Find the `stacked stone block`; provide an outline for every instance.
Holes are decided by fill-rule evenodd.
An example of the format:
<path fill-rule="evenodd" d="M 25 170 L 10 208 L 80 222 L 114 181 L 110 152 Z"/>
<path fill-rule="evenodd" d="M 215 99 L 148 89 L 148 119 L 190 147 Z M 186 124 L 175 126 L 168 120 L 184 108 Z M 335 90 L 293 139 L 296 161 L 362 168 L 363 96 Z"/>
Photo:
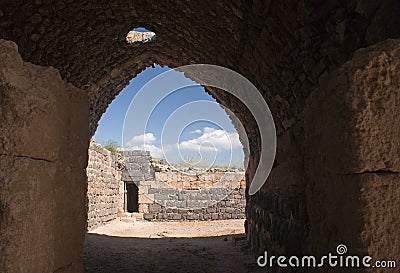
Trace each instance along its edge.
<path fill-rule="evenodd" d="M 87 198 L 88 218 L 87 229 L 91 230 L 105 223 L 117 218 L 118 214 L 122 207 L 122 194 L 120 190 L 121 176 L 122 157 L 118 154 L 114 154 L 104 148 L 99 143 L 91 142 L 89 150 L 89 161 L 87 169 L 88 183 Z"/>
<path fill-rule="evenodd" d="M 234 171 L 210 170 L 206 171 L 202 170 L 193 171 L 185 170 L 179 170 L 171 165 L 164 168 L 153 167 L 151 164 L 151 157 L 149 152 L 137 151 L 124 151 L 125 168 L 122 174 L 122 179 L 126 182 L 133 182 L 138 186 L 139 192 L 138 200 L 139 212 L 144 213 L 144 219 L 149 220 L 212 220 L 245 218 L 245 183 L 244 172 Z"/>
<path fill-rule="evenodd" d="M 301 114 L 310 93 L 318 87 L 320 77 L 352 57 L 356 49 L 374 44 L 385 39 L 399 37 L 400 2 L 395 0 L 379 1 L 253 1 L 175 1 L 171 2 L 113 1 L 68 1 L 68 5 L 60 1 L 1 1 L 0 6 L 0 37 L 15 41 L 23 58 L 31 63 L 54 67 L 59 70 L 63 79 L 86 91 L 89 99 L 89 135 L 93 135 L 100 118 L 116 95 L 140 72 L 154 63 L 171 67 L 194 63 L 210 63 L 232 68 L 245 76 L 257 86 L 270 106 L 280 135 L 288 131 L 299 144 L 308 145 L 304 138 L 307 130 L 292 128 L 296 124 L 304 125 Z M 310 237 L 317 242 L 330 236 L 320 236 L 313 230 L 309 230 L 306 217 L 294 217 L 299 225 L 294 225 L 292 213 L 281 214 L 279 207 L 289 207 L 296 211 L 296 202 L 292 203 L 292 197 L 300 202 L 307 196 L 307 208 L 302 205 L 302 214 L 314 218 L 320 207 L 326 207 L 324 195 L 315 195 L 306 190 L 315 187 L 326 188 L 325 179 L 313 181 L 303 177 L 306 168 L 300 167 L 301 171 L 287 171 L 293 164 L 306 165 L 308 152 L 299 147 L 296 158 L 280 161 L 273 170 L 274 176 L 269 182 L 278 181 L 288 186 L 283 189 L 268 186 L 254 196 L 248 196 L 247 207 L 249 238 L 255 250 L 264 251 L 264 245 L 275 245 L 284 252 L 294 245 L 291 240 L 281 240 L 279 236 L 294 230 L 303 241 Z M 251 158 L 247 174 L 249 182 L 256 168 L 261 146 L 255 124 L 237 101 L 218 92 L 212 92 L 218 101 L 235 113 L 245 125 L 250 141 Z M 69 184 L 61 184 L 56 187 L 60 194 L 51 205 L 61 208 L 57 215 L 67 223 L 73 222 L 63 214 L 69 211 L 75 214 L 80 207 L 65 206 L 61 198 L 75 198 L 80 192 Z M 126 33 L 134 27 L 144 25 L 157 33 L 159 40 L 155 43 L 125 43 Z M 55 139 L 63 139 L 62 129 L 52 129 L 50 125 L 55 122 L 41 122 L 45 125 L 40 132 L 57 132 Z M 77 152 L 70 148 L 62 149 L 63 157 L 70 155 L 86 159 L 86 154 Z M 27 204 L 45 214 L 49 214 L 48 206 L 35 205 L 37 198 Z M 35 137 L 42 141 L 38 144 L 30 142 L 27 148 L 36 150 L 52 141 L 43 141 L 43 137 Z M 81 106 L 68 110 L 80 114 L 67 119 L 71 121 L 84 120 L 81 113 L 72 109 L 87 109 Z M 23 255 L 13 255 L 21 259 L 10 265 L 33 264 Z M 317 217 L 310 222 L 326 227 L 331 224 Z M 86 123 L 72 130 L 67 126 L 68 132 L 86 132 Z M 378 203 L 391 204 L 392 200 L 382 193 Z M 24 139 L 35 139 L 31 136 L 24 138 L 15 132 L 10 136 L 19 138 L 17 143 L 24 143 Z M 75 229 L 65 228 L 62 230 L 79 232 L 83 230 L 83 224 L 75 224 Z M 3 225 L 27 234 L 20 226 L 8 223 Z M 400 241 L 386 235 L 376 240 L 386 242 Z M 43 109 L 50 109 L 47 104 L 36 108 L 32 113 L 39 113 Z M 49 102 L 43 95 L 48 83 L 36 97 Z M 28 101 L 31 108 L 35 101 L 19 96 L 20 102 Z M 26 217 L 14 217 L 27 220 L 30 229 L 37 226 Z M 291 229 L 279 228 L 283 220 L 290 224 Z M 69 259 L 51 270 L 72 264 Z M 326 158 L 332 158 L 340 149 L 328 152 Z M 397 231 L 391 232 L 382 227 L 386 234 L 398 235 Z M 13 121 L 11 128 L 24 128 Z M 376 247 L 362 246 L 363 250 L 371 249 L 378 251 Z M 33 157 L 25 151 L 16 155 Z M 59 238 L 72 237 L 67 234 L 57 234 Z M 62 251 L 56 251 L 57 257 L 65 257 Z M 299 243 L 295 253 L 300 253 L 302 249 Z M 292 185 L 285 183 L 289 174 Z M 320 118 L 320 112 L 315 112 L 315 119 Z M 42 72 L 32 82 L 44 76 Z M 388 215 L 387 210 L 382 209 L 381 214 Z M 329 234 L 337 234 L 337 230 L 333 229 Z M 51 262 L 56 258 L 46 255 Z M 10 198 L 7 187 L 5 197 Z M 32 175 L 27 173 L 26 178 L 32 179 Z M 87 139 L 81 136 L 72 139 Z M 61 100 L 66 106 L 68 100 Z M 366 139 L 376 139 L 367 135 Z M 75 200 L 71 204 L 81 204 Z M 56 116 L 47 113 L 46 117 Z M 32 159 L 39 158 L 36 153 Z M 46 151 L 58 150 L 46 148 Z M 338 208 L 349 208 L 343 205 Z M 18 117 L 24 116 L 19 112 Z"/>
<path fill-rule="evenodd" d="M 245 193 L 244 189 L 217 189 L 187 190 L 165 189 L 153 189 L 149 190 L 157 197 L 155 202 L 148 205 L 148 212 L 144 214 L 144 219 L 149 220 L 201 220 L 199 221 L 215 220 L 238 219 L 245 218 Z"/>
<path fill-rule="evenodd" d="M 122 173 L 122 180 L 127 182 L 148 181 L 154 181 L 154 171 L 151 165 L 151 157 L 149 151 L 132 150 L 130 151 L 124 151 L 123 156 L 125 164 L 124 170 Z"/>

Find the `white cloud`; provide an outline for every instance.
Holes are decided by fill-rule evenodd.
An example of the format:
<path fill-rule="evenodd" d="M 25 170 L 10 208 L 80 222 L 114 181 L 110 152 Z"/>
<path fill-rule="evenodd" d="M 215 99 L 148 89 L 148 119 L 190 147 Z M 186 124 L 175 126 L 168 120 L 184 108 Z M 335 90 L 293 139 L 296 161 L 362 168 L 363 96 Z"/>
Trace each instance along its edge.
<path fill-rule="evenodd" d="M 200 134 L 203 132 L 199 129 L 197 129 L 193 131 L 188 132 L 191 134 Z"/>
<path fill-rule="evenodd" d="M 126 144 L 128 146 L 138 146 L 146 144 L 152 144 L 156 139 L 153 133 L 145 133 L 147 134 L 138 135 L 131 138 Z"/>
<path fill-rule="evenodd" d="M 179 147 L 182 149 L 192 151 L 206 151 L 210 152 L 215 151 L 229 150 L 234 148 L 241 147 L 241 144 L 239 140 L 239 135 L 236 133 L 230 133 L 223 130 L 211 128 L 206 126 L 203 130 L 202 135 L 196 138 L 179 143 Z"/>
<path fill-rule="evenodd" d="M 188 152 L 198 152 L 202 153 L 204 152 L 213 153 L 224 150 L 228 151 L 235 148 L 242 147 L 240 142 L 238 133 L 234 132 L 227 132 L 223 130 L 206 127 L 202 130 L 196 130 L 189 133 L 202 134 L 195 138 L 178 143 L 167 145 L 161 148 L 154 145 L 156 138 L 153 133 L 148 133 L 132 137 L 129 141 L 127 141 L 124 148 L 127 150 L 137 150 L 150 151 L 151 155 L 156 158 L 164 158 L 163 151 L 170 156 L 178 156 L 178 149 L 184 150 Z"/>
<path fill-rule="evenodd" d="M 124 148 L 127 150 L 137 150 L 150 151 L 151 157 L 160 158 L 163 156 L 162 149 L 158 147 L 153 144 L 156 139 L 156 137 L 152 134 L 154 133 L 145 133 L 147 134 L 138 135 L 133 137 L 128 141 L 126 143 Z"/>

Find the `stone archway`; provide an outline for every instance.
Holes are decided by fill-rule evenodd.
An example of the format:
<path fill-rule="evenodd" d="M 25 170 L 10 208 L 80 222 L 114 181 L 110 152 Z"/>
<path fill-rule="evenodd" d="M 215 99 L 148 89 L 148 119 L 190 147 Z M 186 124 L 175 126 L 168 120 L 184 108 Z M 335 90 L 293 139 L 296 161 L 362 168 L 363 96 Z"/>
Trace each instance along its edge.
<path fill-rule="evenodd" d="M 318 94 L 319 81 L 329 77 L 334 69 L 351 59 L 356 50 L 390 38 L 399 38 L 399 2 L 394 0 L 385 0 L 372 3 L 348 1 L 344 2 L 288 1 L 271 2 L 257 1 L 193 2 L 177 1 L 159 2 L 137 1 L 132 3 L 77 1 L 62 3 L 3 1 L 0 5 L 0 38 L 15 42 L 24 61 L 18 56 L 15 45 L 2 41 L 1 99 L 0 104 L 4 119 L 1 125 L 1 175 L 3 183 L 1 187 L 1 241 L 4 247 L 0 268 L 18 268 L 22 273 L 35 265 L 39 272 L 78 272 L 79 247 L 84 228 L 84 206 L 80 198 L 84 199 L 84 170 L 87 158 L 88 137 L 94 133 L 99 118 L 113 99 L 131 79 L 146 67 L 155 63 L 172 67 L 194 63 L 209 63 L 228 67 L 244 75 L 255 84 L 269 104 L 278 129 L 278 153 L 275 167 L 265 188 L 253 197 L 247 196 L 248 237 L 256 253 L 267 249 L 281 253 L 303 252 L 308 247 L 303 243 L 310 235 L 311 241 L 317 240 L 330 228 L 318 226 L 314 222 L 333 207 L 326 207 L 324 212 L 319 208 L 325 206 L 325 199 L 313 200 L 313 186 L 321 176 L 315 176 L 309 184 L 309 178 L 314 176 L 315 167 L 306 167 L 317 158 L 308 157 L 307 146 L 318 147 L 308 140 L 322 133 L 310 125 L 318 99 L 308 100 L 310 93 Z M 251 118 L 246 112 L 242 113 L 237 101 L 215 90 L 208 90 L 220 103 L 239 115 L 251 139 L 249 169 L 247 175 L 251 176 L 257 162 L 259 145 L 258 136 Z M 124 39 L 129 30 L 136 26 L 143 26 L 157 33 L 157 43 L 128 45 Z M 29 214 L 18 198 L 30 200 L 37 214 Z M 361 249 L 372 253 L 376 251 L 372 245 L 364 244 Z M 30 184 L 22 190 L 18 185 L 24 185 L 25 177 L 31 177 Z M 74 181 L 76 187 L 64 188 L 68 181 Z M 390 211 L 399 205 L 395 202 L 383 211 Z M 304 118 L 303 109 L 307 107 L 313 110 Z M 388 167 L 373 170 L 398 172 Z M 83 217 L 70 221 L 77 211 Z M 337 153 L 333 150 L 326 150 L 325 157 Z M 390 235 L 389 239 L 397 243 L 398 250 L 398 237 Z M 389 147 L 396 147 L 394 140 L 388 139 Z M 28 232 L 29 228 L 36 230 L 37 237 Z M 35 170 L 40 177 L 31 176 L 31 169 Z M 329 233 L 340 234 L 340 228 Z M 53 69 L 48 66 L 53 66 L 60 72 L 60 76 Z M 363 138 L 369 138 L 373 133 L 369 132 Z M 303 170 L 311 172 L 305 178 Z M 41 199 L 44 192 L 49 199 Z M 376 51 L 387 51 L 379 46 Z M 33 249 L 45 249 L 40 253 Z M 325 246 L 334 244 L 334 239 Z"/>

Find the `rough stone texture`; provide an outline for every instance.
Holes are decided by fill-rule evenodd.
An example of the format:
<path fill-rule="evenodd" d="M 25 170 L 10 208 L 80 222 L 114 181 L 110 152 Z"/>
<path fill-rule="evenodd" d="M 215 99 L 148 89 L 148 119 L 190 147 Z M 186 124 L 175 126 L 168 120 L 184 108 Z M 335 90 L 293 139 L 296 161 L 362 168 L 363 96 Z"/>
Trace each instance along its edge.
<path fill-rule="evenodd" d="M 137 151 L 124 151 L 123 156 L 119 154 L 113 154 L 95 142 L 91 142 L 89 149 L 89 161 L 87 169 L 88 182 L 87 199 L 88 220 L 87 229 L 91 230 L 123 215 L 124 209 L 124 182 L 135 182 L 139 190 L 138 203 L 140 212 L 146 220 L 208 220 L 237 219 L 245 217 L 245 181 L 243 172 L 217 171 L 213 172 L 185 173 L 169 170 L 155 171 L 150 163 L 151 159 L 149 152 Z"/>
<path fill-rule="evenodd" d="M 251 244 L 257 255 L 261 255 L 266 250 L 276 255 L 283 254 L 287 254 L 298 255 L 304 251 L 306 247 L 305 241 L 308 234 L 308 219 L 305 190 L 305 183 L 302 177 L 303 161 L 299 145 L 296 139 L 293 135 L 292 131 L 287 131 L 278 138 L 278 144 L 275 164 L 268 178 L 267 182 L 259 192 L 252 198 L 247 198 L 247 233 Z"/>
<path fill-rule="evenodd" d="M 317 253 L 326 252 L 333 249 L 340 243 L 346 244 L 355 253 L 367 253 L 375 259 L 398 259 L 400 244 L 398 228 L 400 224 L 398 214 L 400 202 L 399 172 L 400 134 L 400 79 L 399 75 L 400 63 L 400 40 L 389 40 L 356 52 L 352 60 L 346 63 L 321 81 L 321 88 L 311 95 L 305 115 L 306 172 L 308 181 L 307 192 L 308 208 L 311 228 L 309 239 L 309 250 Z M 397 272 L 396 269 L 381 271 L 375 269 L 370 272 Z"/>
<path fill-rule="evenodd" d="M 70 84 L 64 82 L 56 69 L 42 67 L 23 62 L 14 43 L 0 40 L 0 114 L 1 118 L 0 131 L 0 272 L 82 272 L 82 267 L 79 258 L 84 237 L 84 229 L 86 217 L 85 209 L 85 186 L 86 176 L 84 171 L 87 161 L 88 135 L 84 130 L 88 128 L 88 103 L 86 94 Z"/>
<path fill-rule="evenodd" d="M 280 136 L 287 130 L 300 147 L 300 158 L 293 158 L 288 166 L 294 166 L 297 160 L 301 169 L 304 163 L 302 158 L 306 152 L 305 130 L 293 127 L 294 123 L 302 125 L 302 112 L 308 96 L 318 86 L 320 77 L 349 60 L 357 49 L 375 44 L 388 38 L 400 38 L 400 4 L 398 0 L 357 1 L 320 1 L 312 0 L 290 1 L 238 1 L 85 1 L 54 2 L 42 1 L 15 1 L 7 0 L 0 3 L 0 37 L 15 41 L 20 47 L 21 54 L 25 60 L 33 63 L 57 68 L 64 79 L 87 92 L 89 99 L 90 121 L 89 136 L 94 134 L 98 120 L 109 104 L 128 82 L 141 71 L 154 63 L 176 67 L 183 64 L 200 63 L 211 63 L 231 68 L 245 76 L 257 86 L 270 106 Z M 254 228 L 267 225 L 270 213 L 280 215 L 279 211 L 268 200 L 280 200 L 281 206 L 295 209 L 297 202 L 303 206 L 306 193 L 305 188 L 292 194 L 289 190 L 275 194 L 272 188 L 267 195 L 264 190 L 253 197 L 247 196 L 247 209 L 249 238 L 255 248 L 259 250 L 266 244 L 271 243 L 266 230 Z M 244 125 L 250 141 L 250 158 L 246 177 L 249 182 L 258 163 L 260 145 L 258 133 L 253 119 L 238 101 L 219 90 L 206 88 L 216 99 L 236 114 Z M 155 32 L 158 39 L 153 43 L 126 44 L 126 34 L 134 27 L 144 27 Z M 289 170 L 292 183 L 300 186 L 309 182 L 296 170 Z M 290 241 L 282 242 L 277 235 L 281 231 L 274 230 L 273 242 L 283 251 L 289 247 Z M 299 221 L 297 240 L 303 240 L 303 222 L 306 217 L 300 216 Z M 270 221 L 276 228 L 280 222 L 288 222 L 291 216 L 287 215 L 282 218 L 274 217 Z M 318 211 L 320 204 L 307 195 L 309 209 Z M 325 158 L 340 154 L 340 150 L 331 149 L 325 153 Z M 282 167 L 280 172 L 274 170 L 276 182 L 280 180 L 277 173 L 287 176 Z M 358 161 L 359 165 L 350 166 L 353 170 L 368 165 Z M 30 149 L 40 149 L 41 144 L 32 143 Z M 394 160 L 388 160 L 390 164 L 385 166 L 395 166 Z M 365 158 L 365 163 L 371 164 L 371 159 Z M 257 204 L 268 203 L 262 208 Z M 320 113 L 315 111 L 315 116 L 319 117 Z M 84 155 L 77 153 L 73 157 Z"/>
<path fill-rule="evenodd" d="M 398 215 L 400 203 L 400 174 L 391 173 L 381 174 L 362 174 L 357 177 L 360 189 L 357 193 L 360 200 L 359 205 L 363 218 L 361 230 L 361 251 L 366 252 L 377 260 L 396 260 L 397 269 L 386 270 L 388 269 L 371 270 L 371 272 L 394 272 L 398 271 L 399 263 L 398 259 L 400 251 L 400 244 L 399 233 L 400 219 Z"/>
<path fill-rule="evenodd" d="M 151 206 L 151 202 L 142 205 L 145 211 L 153 214 L 152 219 L 161 220 L 174 220 L 178 219 L 187 220 L 209 220 L 236 219 L 245 217 L 245 181 L 243 172 L 224 172 L 220 171 L 210 172 L 199 171 L 199 172 L 188 173 L 176 171 L 160 171 L 155 173 L 155 181 L 149 183 L 149 188 L 141 187 L 141 182 L 139 182 L 139 203 L 140 201 L 140 196 L 151 197 L 151 200 L 155 200 L 155 204 Z"/>
<path fill-rule="evenodd" d="M 205 220 L 236 219 L 245 217 L 245 181 L 243 172 L 223 171 L 186 170 L 186 171 L 179 170 L 171 166 L 166 166 L 162 169 L 157 166 L 151 166 L 151 157 L 149 152 L 139 151 L 123 151 L 125 166 L 122 172 L 122 180 L 126 182 L 134 182 L 138 187 L 138 196 L 139 212 L 144 213 L 143 217 L 147 220 Z"/>
<path fill-rule="evenodd" d="M 261 91 L 269 102 L 280 129 L 286 128 L 294 123 L 307 96 L 324 70 L 347 60 L 356 49 L 389 38 L 396 38 L 400 35 L 398 14 L 400 9 L 400 4 L 395 0 L 361 1 L 251 1 L 163 1 L 132 1 L 128 2 L 114 1 L 101 2 L 85 1 L 72 1 L 65 3 L 28 2 L 24 3 L 7 0 L 0 3 L 0 37 L 15 41 L 20 46 L 23 57 L 30 62 L 58 68 L 65 79 L 88 92 L 90 101 L 90 134 L 94 133 L 99 118 L 113 99 L 131 79 L 148 66 L 156 63 L 173 67 L 194 63 L 210 63 L 232 68 L 248 77 Z M 143 27 L 157 33 L 157 42 L 126 44 L 126 35 L 133 27 Z M 226 100 L 220 102 L 235 111 L 241 112 Z"/>
<path fill-rule="evenodd" d="M 99 144 L 92 141 L 89 148 L 89 159 L 87 169 L 88 184 L 87 191 L 87 210 L 88 214 L 87 225 L 87 229 L 91 230 L 99 226 L 117 218 L 123 211 L 123 191 L 123 187 L 121 179 L 121 170 L 124 164 L 122 156 L 118 153 L 114 154 L 104 148 Z"/>
<path fill-rule="evenodd" d="M 146 43 L 154 41 L 156 38 L 155 33 L 153 32 L 145 32 L 131 31 L 127 34 L 126 41 L 129 43 L 134 43 L 139 42 Z"/>
<path fill-rule="evenodd" d="M 132 150 L 134 151 L 123 151 L 123 159 L 125 163 L 125 166 L 122 173 L 122 180 L 127 182 L 150 181 L 155 181 L 155 176 L 154 171 L 151 165 L 151 159 L 150 152 L 148 151 Z"/>
<path fill-rule="evenodd" d="M 211 169 L 207 170 L 197 170 L 189 171 L 176 169 L 169 171 L 155 171 L 155 183 L 151 183 L 151 188 L 172 188 L 182 190 L 195 190 L 215 188 L 223 188 L 227 189 L 240 188 L 245 188 L 244 172 L 233 170 L 215 170 Z"/>
<path fill-rule="evenodd" d="M 150 194 L 142 194 L 142 196 L 152 196 L 156 199 L 149 199 L 149 202 L 143 203 L 143 209 L 145 220 L 198 220 L 203 221 L 214 220 L 237 219 L 245 218 L 245 192 L 244 188 L 227 189 L 219 188 L 192 190 L 181 190 L 174 188 L 161 189 L 155 188 L 149 190 Z"/>
<path fill-rule="evenodd" d="M 389 40 L 383 43 L 358 51 L 352 60 L 344 65 L 338 70 L 322 79 L 321 91 L 316 92 L 310 99 L 310 123 L 314 122 L 311 133 L 319 130 L 325 135 L 330 134 L 330 145 L 325 145 L 326 152 L 330 157 L 325 159 L 325 169 L 329 169 L 331 173 L 346 174 L 380 171 L 400 172 L 400 140 L 399 136 L 400 130 L 399 110 L 400 100 L 399 92 L 400 80 L 398 72 L 400 66 L 399 55 L 400 49 L 399 40 Z M 311 113 L 319 113 L 318 118 Z M 325 141 L 321 137 L 320 142 Z"/>

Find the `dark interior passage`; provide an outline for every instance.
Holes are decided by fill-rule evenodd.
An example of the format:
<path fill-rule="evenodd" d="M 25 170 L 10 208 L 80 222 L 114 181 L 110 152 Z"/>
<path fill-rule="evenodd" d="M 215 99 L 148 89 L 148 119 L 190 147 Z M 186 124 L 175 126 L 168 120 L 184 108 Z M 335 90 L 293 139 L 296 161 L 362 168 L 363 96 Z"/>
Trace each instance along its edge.
<path fill-rule="evenodd" d="M 275 254 L 304 254 L 322 255 L 334 252 L 338 244 L 347 244 L 350 253 L 368 254 L 375 259 L 398 259 L 400 251 L 399 217 L 400 199 L 400 124 L 400 78 L 398 74 L 400 63 L 400 0 L 359 1 L 159 1 L 71 1 L 66 4 L 59 1 L 0 1 L 0 117 L 0 262 L 0 272 L 84 272 L 80 259 L 86 226 L 86 173 L 89 138 L 94 134 L 100 118 L 117 94 L 142 70 L 155 63 L 172 68 L 188 64 L 214 64 L 234 69 L 254 84 L 268 103 L 276 124 L 278 140 L 276 163 L 263 189 L 254 195 L 246 197 L 246 228 L 249 244 L 256 255 L 266 250 Z M 238 115 L 248 135 L 250 156 L 246 176 L 250 180 L 254 175 L 263 145 L 256 122 L 238 100 L 210 87 L 209 92 L 225 107 Z M 157 33 L 157 41 L 150 43 L 126 43 L 126 34 L 135 26 L 142 26 Z M 398 273 L 398 268 L 390 270 L 374 268 L 373 272 Z M 156 254 L 158 259 L 169 259 L 169 250 Z M 138 272 L 146 272 L 147 263 L 134 268 Z M 212 272 L 227 272 L 226 268 L 219 270 L 215 265 Z M 338 267 L 334 272 L 349 272 Z"/>
<path fill-rule="evenodd" d="M 127 212 L 131 212 L 130 213 L 134 212 L 138 212 L 138 188 L 136 184 L 132 183 L 128 183 L 126 184 L 127 200 Z"/>

